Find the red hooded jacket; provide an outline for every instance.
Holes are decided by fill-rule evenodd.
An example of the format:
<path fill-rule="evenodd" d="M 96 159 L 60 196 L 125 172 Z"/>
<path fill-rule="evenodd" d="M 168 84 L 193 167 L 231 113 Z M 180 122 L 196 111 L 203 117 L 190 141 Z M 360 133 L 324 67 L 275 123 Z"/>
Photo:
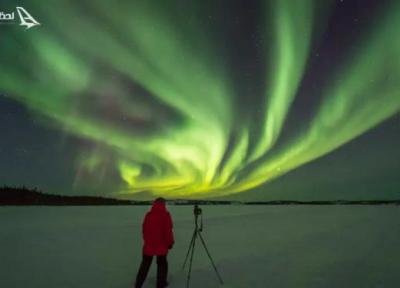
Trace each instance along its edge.
<path fill-rule="evenodd" d="M 143 253 L 146 255 L 166 255 L 169 249 L 174 243 L 173 226 L 172 219 L 170 213 L 166 210 L 165 202 L 159 201 L 154 201 L 151 210 L 147 213 L 144 219 L 142 227 L 143 237 L 144 242 Z"/>

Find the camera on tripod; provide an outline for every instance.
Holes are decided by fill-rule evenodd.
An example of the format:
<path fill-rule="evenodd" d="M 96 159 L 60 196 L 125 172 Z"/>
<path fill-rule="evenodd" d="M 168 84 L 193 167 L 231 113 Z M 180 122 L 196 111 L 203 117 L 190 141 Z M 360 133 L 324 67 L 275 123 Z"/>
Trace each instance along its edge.
<path fill-rule="evenodd" d="M 190 254 L 189 267 L 189 269 L 187 277 L 187 282 L 186 287 L 189 288 L 190 277 L 192 268 L 192 264 L 194 253 L 196 241 L 197 237 L 199 237 L 202 244 L 209 258 L 218 278 L 220 282 L 220 284 L 223 284 L 223 281 L 215 265 L 210 253 L 202 236 L 203 226 L 203 221 L 202 210 L 197 203 L 196 205 L 195 203 L 193 211 L 195 218 L 195 226 L 192 238 L 190 242 L 188 250 L 182 268 L 182 270 L 184 270 L 188 259 Z M 200 217 L 200 225 L 198 222 L 199 215 Z"/>
<path fill-rule="evenodd" d="M 196 204 L 195 203 L 193 212 L 195 216 L 198 216 L 202 214 L 202 209 Z"/>

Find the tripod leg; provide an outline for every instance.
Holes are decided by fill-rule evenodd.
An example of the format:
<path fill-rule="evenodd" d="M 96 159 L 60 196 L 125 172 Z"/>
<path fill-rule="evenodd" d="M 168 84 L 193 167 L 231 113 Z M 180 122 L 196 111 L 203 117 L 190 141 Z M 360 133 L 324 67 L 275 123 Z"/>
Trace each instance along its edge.
<path fill-rule="evenodd" d="M 186 265 L 186 263 L 188 259 L 189 254 L 192 248 L 193 244 L 195 238 L 196 230 L 194 232 L 188 248 L 187 254 L 186 255 L 185 260 L 182 267 L 182 269 L 183 271 Z"/>
<path fill-rule="evenodd" d="M 198 233 L 201 241 L 206 251 L 209 258 L 216 273 L 217 277 L 218 277 L 221 284 L 223 284 L 223 281 L 218 271 L 210 254 L 208 250 L 204 240 L 200 232 Z"/>
<path fill-rule="evenodd" d="M 195 247 L 196 240 L 197 234 L 197 228 L 194 233 L 193 240 L 193 244 L 191 254 L 189 266 L 189 269 L 187 279 L 187 285 L 186 287 L 188 288 L 189 286 L 191 272 L 192 266 L 193 258 Z"/>

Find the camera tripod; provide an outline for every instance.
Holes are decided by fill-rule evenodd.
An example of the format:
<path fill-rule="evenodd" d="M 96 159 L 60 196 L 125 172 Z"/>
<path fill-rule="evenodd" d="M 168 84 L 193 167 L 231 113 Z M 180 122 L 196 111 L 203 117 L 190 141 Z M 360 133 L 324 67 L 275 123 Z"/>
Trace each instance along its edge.
<path fill-rule="evenodd" d="M 216 267 L 208 249 L 203 238 L 201 233 L 203 230 L 203 223 L 202 212 L 201 208 L 197 207 L 199 206 L 195 204 L 194 209 L 195 223 L 195 227 L 191 241 L 188 249 L 182 269 L 183 271 L 185 267 L 190 253 L 189 271 L 188 272 L 187 279 L 187 283 L 186 287 L 189 287 L 190 278 L 192 266 L 193 258 L 195 247 L 197 236 L 199 237 L 204 248 L 209 258 L 217 276 L 221 284 L 223 284 L 223 281 Z M 200 214 L 201 218 L 200 227 L 198 224 L 198 220 Z"/>

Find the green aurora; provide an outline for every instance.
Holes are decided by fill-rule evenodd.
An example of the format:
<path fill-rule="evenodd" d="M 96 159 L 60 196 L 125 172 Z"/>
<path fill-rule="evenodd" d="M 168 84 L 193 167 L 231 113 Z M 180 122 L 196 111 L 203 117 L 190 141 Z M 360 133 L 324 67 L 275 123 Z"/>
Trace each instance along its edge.
<path fill-rule="evenodd" d="M 111 164 L 123 180 L 113 193 L 121 197 L 134 197 L 135 193 L 146 191 L 168 197 L 189 197 L 222 196 L 245 191 L 266 183 L 331 152 L 400 112 L 400 1 L 394 1 L 383 7 L 372 22 L 363 25 L 362 33 L 354 37 L 352 46 L 326 76 L 319 88 L 317 98 L 305 122 L 292 131 L 286 126 L 292 113 L 296 113 L 302 82 L 311 63 L 312 49 L 324 34 L 332 7 L 327 0 L 325 6 L 310 0 L 261 1 L 254 33 L 262 41 L 253 47 L 257 52 L 257 75 L 247 78 L 245 71 L 232 73 L 231 48 L 239 55 L 246 44 L 229 42 L 215 20 L 220 12 L 211 1 L 118 1 L 118 6 L 109 2 L 92 0 L 81 3 L 77 1 L 53 1 L 41 6 L 32 0 L 24 5 L 42 24 L 27 31 L 16 25 L 2 29 L 0 87 L 5 95 L 23 104 L 35 115 L 40 115 L 67 133 L 89 140 L 94 143 L 92 152 L 84 151 L 78 158 L 77 171 L 99 172 L 107 157 L 105 150 L 113 151 Z"/>

